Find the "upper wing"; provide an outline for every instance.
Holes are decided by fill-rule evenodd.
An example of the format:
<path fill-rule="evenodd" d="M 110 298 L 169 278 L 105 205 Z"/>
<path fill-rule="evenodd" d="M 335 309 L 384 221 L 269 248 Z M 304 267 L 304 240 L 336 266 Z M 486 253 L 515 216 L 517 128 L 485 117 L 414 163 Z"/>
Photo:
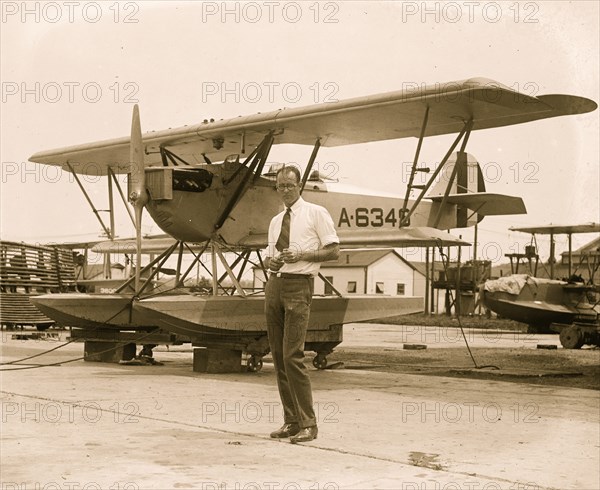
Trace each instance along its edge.
<path fill-rule="evenodd" d="M 161 165 L 160 146 L 164 146 L 191 164 L 203 162 L 202 153 L 217 161 L 233 153 L 239 153 L 243 143 L 248 150 L 257 146 L 268 131 L 274 131 L 276 143 L 313 144 L 319 137 L 323 146 L 335 146 L 419 136 L 426 108 L 430 107 L 425 137 L 459 132 L 466 121 L 473 118 L 473 130 L 504 126 L 564 115 L 585 113 L 597 109 L 595 101 L 576 96 L 560 95 L 528 96 L 488 79 L 476 78 L 467 80 L 404 90 L 297 108 L 288 108 L 266 113 L 147 133 L 143 137 L 146 152 L 145 165 Z M 106 175 L 109 167 L 116 173 L 127 173 L 129 156 L 129 137 L 125 137 L 35 153 L 30 161 L 61 166 L 68 170 L 68 162 L 77 173 Z"/>

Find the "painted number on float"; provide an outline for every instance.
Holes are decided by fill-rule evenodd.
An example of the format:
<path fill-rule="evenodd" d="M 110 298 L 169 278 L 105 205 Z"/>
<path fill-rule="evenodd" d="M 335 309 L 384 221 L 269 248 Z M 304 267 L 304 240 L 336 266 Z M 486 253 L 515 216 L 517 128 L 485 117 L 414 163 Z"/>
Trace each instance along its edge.
<path fill-rule="evenodd" d="M 385 210 L 382 208 L 356 208 L 355 210 L 342 208 L 338 222 L 338 227 L 346 226 L 349 227 L 353 226 L 362 227 L 382 227 L 386 225 L 396 226 L 400 216 L 400 211 L 395 209 Z"/>

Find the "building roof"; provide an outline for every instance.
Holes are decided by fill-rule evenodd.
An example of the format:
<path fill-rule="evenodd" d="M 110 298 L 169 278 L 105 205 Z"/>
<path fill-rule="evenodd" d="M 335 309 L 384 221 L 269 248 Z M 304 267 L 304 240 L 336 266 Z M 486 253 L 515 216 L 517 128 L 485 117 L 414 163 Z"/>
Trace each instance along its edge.
<path fill-rule="evenodd" d="M 337 261 L 329 261 L 322 264 L 322 267 L 330 268 L 347 267 L 368 267 L 387 255 L 392 254 L 415 270 L 415 267 L 401 256 L 394 249 L 360 249 L 358 250 L 341 250 Z"/>
<path fill-rule="evenodd" d="M 600 236 L 595 239 L 587 243 L 581 247 L 575 250 L 572 250 L 572 256 L 585 255 L 585 254 L 596 255 L 600 255 Z M 563 261 L 568 260 L 568 254 L 569 256 L 568 250 L 561 253 L 562 258 L 563 256 Z"/>
<path fill-rule="evenodd" d="M 419 262 L 411 261 L 410 263 L 415 269 L 419 273 L 424 276 L 426 276 L 426 262 Z M 445 270 L 444 264 L 440 261 L 434 261 L 434 272 L 439 272 Z M 455 267 L 457 263 L 453 263 L 448 266 Z M 429 263 L 429 268 L 431 268 L 431 263 Z"/>

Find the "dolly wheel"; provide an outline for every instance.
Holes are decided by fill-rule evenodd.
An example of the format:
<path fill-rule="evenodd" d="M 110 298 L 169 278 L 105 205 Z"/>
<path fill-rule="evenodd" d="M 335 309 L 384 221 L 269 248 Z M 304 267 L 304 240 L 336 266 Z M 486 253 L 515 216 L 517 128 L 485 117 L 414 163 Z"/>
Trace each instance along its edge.
<path fill-rule="evenodd" d="M 327 360 L 326 356 L 320 354 L 316 354 L 318 355 L 314 357 L 312 362 L 314 367 L 320 370 L 322 370 L 326 368 L 328 363 Z"/>
<path fill-rule="evenodd" d="M 257 372 L 261 370 L 263 366 L 263 361 L 261 357 L 253 355 L 248 359 L 247 364 L 247 370 L 250 372 Z"/>
<path fill-rule="evenodd" d="M 583 333 L 579 327 L 573 325 L 562 329 L 559 336 L 561 344 L 565 349 L 577 349 L 581 348 L 584 344 L 584 337 Z"/>

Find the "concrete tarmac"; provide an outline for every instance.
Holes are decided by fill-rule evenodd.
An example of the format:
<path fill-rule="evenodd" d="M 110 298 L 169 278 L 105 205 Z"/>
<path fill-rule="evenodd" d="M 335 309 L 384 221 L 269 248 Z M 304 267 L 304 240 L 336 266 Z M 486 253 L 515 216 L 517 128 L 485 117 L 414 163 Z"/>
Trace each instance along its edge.
<path fill-rule="evenodd" d="M 414 490 L 431 489 L 600 489 L 600 393 L 591 390 L 416 375 L 402 375 L 351 369 L 316 371 L 309 362 L 319 429 L 318 440 L 300 445 L 270 439 L 268 434 L 283 423 L 272 364 L 266 362 L 260 373 L 218 374 L 193 373 L 190 346 L 154 349 L 155 357 L 165 365 L 129 366 L 78 361 L 54 367 L 9 371 L 23 365 L 1 365 L 2 447 L 2 489 L 195 489 L 306 489 L 321 490 L 379 488 Z M 3 364 L 54 347 L 58 342 L 17 341 L 4 331 L 1 354 Z M 47 364 L 80 357 L 83 349 L 82 344 L 71 344 L 52 353 L 25 362 Z M 377 338 L 377 326 L 365 326 L 360 335 Z M 362 327 L 355 325 L 347 329 L 348 344 L 353 331 Z"/>
<path fill-rule="evenodd" d="M 465 347 L 465 338 L 471 347 L 536 349 L 538 344 L 561 346 L 559 336 L 555 334 L 535 334 L 517 331 L 493 329 L 464 328 L 464 338 L 460 328 L 450 327 L 398 325 L 364 323 L 344 325 L 344 338 L 343 347 L 367 347 L 402 348 L 402 344 L 422 344 L 430 348 Z"/>

